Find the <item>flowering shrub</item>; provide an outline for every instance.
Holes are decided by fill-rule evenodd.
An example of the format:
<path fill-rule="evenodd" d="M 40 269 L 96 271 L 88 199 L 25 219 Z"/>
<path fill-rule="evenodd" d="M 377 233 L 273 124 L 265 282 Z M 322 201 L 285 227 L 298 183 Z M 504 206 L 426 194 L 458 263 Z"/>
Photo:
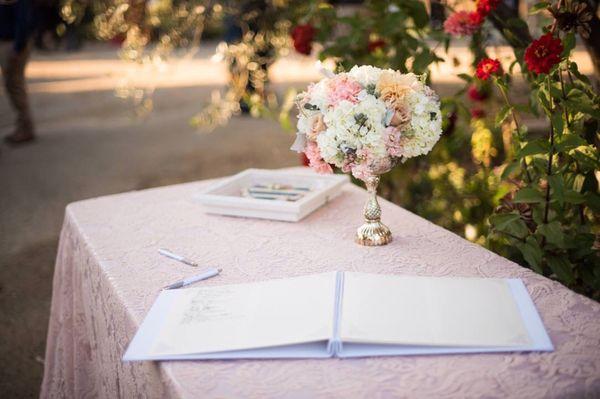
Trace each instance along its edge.
<path fill-rule="evenodd" d="M 569 55 L 575 44 L 575 31 L 585 36 L 590 34 L 587 6 L 576 0 L 555 0 L 553 4 L 540 2 L 532 7 L 531 13 L 547 11 L 554 19 L 539 39 L 533 41 L 526 23 L 509 12 L 500 0 L 478 0 L 472 3 L 472 11 L 453 11 L 443 24 L 444 33 L 431 30 L 421 2 L 408 0 L 391 3 L 366 1 L 360 13 L 338 17 L 331 7 L 320 5 L 310 17 L 318 31 L 315 38 L 323 47 L 320 58 L 334 58 L 339 68 L 346 71 L 354 64 L 371 64 L 381 67 L 422 73 L 440 59 L 424 39 L 434 39 L 448 47 L 451 36 L 469 36 L 475 60 L 472 76 L 460 75 L 468 83 L 463 92 L 442 101 L 443 137 L 426 161 L 414 160 L 391 172 L 383 182 L 383 194 L 437 223 L 462 233 L 467 237 L 594 298 L 600 298 L 599 222 L 600 198 L 596 174 L 600 164 L 597 146 L 600 114 L 598 96 L 587 77 L 580 74 Z M 509 68 L 503 68 L 499 60 L 489 58 L 486 53 L 485 31 L 490 28 L 489 20 L 514 49 L 514 61 Z M 514 103 L 511 82 L 521 73 L 530 94 L 528 104 Z M 521 112 L 544 117 L 549 122 L 545 134 L 530 131 L 524 126 Z M 466 133 L 458 119 L 462 116 L 471 120 Z M 370 43 L 384 37 L 385 43 L 375 49 Z M 467 104 L 463 103 L 461 94 L 466 92 Z M 495 109 L 498 99 L 501 109 Z M 496 88 L 494 97 L 490 87 Z"/>
<path fill-rule="evenodd" d="M 600 99 L 587 78 L 579 73 L 577 65 L 570 60 L 570 54 L 576 43 L 572 26 L 562 28 L 559 19 L 555 19 L 542 36 L 528 45 L 523 53 L 515 50 L 515 63 L 520 64 L 531 92 L 530 103 L 526 106 L 515 104 L 508 98 L 512 72 L 504 73 L 498 63 L 485 58 L 477 65 L 476 78 L 482 80 L 492 79 L 505 104 L 496 118 L 496 125 L 503 125 L 511 130 L 512 151 L 503 167 L 501 178 L 510 183 L 510 190 L 502 199 L 489 220 L 492 227 L 490 240 L 522 263 L 542 274 L 550 276 L 592 297 L 600 298 L 600 265 L 598 249 L 600 198 L 596 173 L 600 165 L 597 143 L 600 124 Z M 544 136 L 530 134 L 520 123 L 519 111 L 536 114 L 542 113 L 550 124 Z M 556 16 L 564 3 L 560 0 L 552 9 L 552 15 Z M 549 8 L 549 4 L 539 3 L 533 11 Z"/>

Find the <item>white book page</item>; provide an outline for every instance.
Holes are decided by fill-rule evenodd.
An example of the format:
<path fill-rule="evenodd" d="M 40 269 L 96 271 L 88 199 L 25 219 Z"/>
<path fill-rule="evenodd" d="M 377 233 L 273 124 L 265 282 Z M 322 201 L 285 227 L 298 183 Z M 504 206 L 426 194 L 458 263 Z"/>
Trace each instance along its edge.
<path fill-rule="evenodd" d="M 343 342 L 413 345 L 436 346 L 511 346 L 530 344 L 530 339 L 508 285 L 503 279 L 474 278 L 447 278 L 383 275 L 348 272 L 344 274 L 344 284 L 340 335 Z"/>
<path fill-rule="evenodd" d="M 333 316 L 335 289 L 335 272 L 322 274 L 252 283 L 180 290 L 153 346 L 152 353 L 156 355 L 207 353 L 288 345 L 329 339 L 333 329 Z"/>

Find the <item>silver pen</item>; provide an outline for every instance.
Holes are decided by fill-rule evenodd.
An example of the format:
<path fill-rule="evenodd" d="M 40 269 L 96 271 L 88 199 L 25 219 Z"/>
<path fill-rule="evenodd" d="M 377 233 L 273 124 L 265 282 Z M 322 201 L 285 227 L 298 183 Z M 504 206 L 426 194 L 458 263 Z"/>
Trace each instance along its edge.
<path fill-rule="evenodd" d="M 158 251 L 160 254 L 171 259 L 175 260 L 190 266 L 196 267 L 200 266 L 197 263 L 190 260 L 180 255 L 178 255 L 166 249 L 161 248 Z"/>
<path fill-rule="evenodd" d="M 180 288 L 194 283 L 200 281 L 210 278 L 219 274 L 223 269 L 210 268 L 201 274 L 184 279 L 169 285 L 163 288 L 163 289 L 167 290 Z"/>

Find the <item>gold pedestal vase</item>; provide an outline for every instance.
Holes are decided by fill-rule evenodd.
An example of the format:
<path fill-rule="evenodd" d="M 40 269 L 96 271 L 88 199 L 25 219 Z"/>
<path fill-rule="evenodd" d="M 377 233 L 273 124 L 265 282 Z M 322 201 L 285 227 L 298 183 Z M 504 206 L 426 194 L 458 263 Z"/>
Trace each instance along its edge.
<path fill-rule="evenodd" d="M 369 194 L 369 197 L 363 208 L 365 223 L 357 229 L 355 241 L 360 245 L 371 246 L 379 246 L 389 244 L 392 240 L 392 235 L 390 229 L 381 222 L 381 209 L 377 200 L 377 189 L 380 179 L 377 175 L 366 179 L 365 183 Z"/>

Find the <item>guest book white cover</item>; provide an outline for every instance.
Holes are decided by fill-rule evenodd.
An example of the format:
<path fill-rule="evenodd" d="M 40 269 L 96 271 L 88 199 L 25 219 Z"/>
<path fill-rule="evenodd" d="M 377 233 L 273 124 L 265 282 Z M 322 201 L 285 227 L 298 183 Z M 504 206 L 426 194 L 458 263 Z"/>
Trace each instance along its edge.
<path fill-rule="evenodd" d="M 349 181 L 348 175 L 331 174 L 327 175 L 320 175 L 311 170 L 301 171 L 270 170 L 260 169 L 248 169 L 233 176 L 227 178 L 211 186 L 202 192 L 195 195 L 194 199 L 202 204 L 206 212 L 216 214 L 277 220 L 295 222 L 302 219 L 341 193 L 341 187 Z M 281 201 L 250 198 L 241 196 L 242 190 L 255 184 L 279 184 L 308 187 L 310 191 L 300 199 L 296 201 Z"/>
<path fill-rule="evenodd" d="M 553 346 L 521 279 L 510 279 L 397 276 L 347 272 L 332 272 L 293 278 L 224 286 L 162 291 L 136 334 L 124 356 L 125 361 L 144 360 L 198 359 L 347 357 L 423 354 L 528 351 L 553 351 Z"/>

